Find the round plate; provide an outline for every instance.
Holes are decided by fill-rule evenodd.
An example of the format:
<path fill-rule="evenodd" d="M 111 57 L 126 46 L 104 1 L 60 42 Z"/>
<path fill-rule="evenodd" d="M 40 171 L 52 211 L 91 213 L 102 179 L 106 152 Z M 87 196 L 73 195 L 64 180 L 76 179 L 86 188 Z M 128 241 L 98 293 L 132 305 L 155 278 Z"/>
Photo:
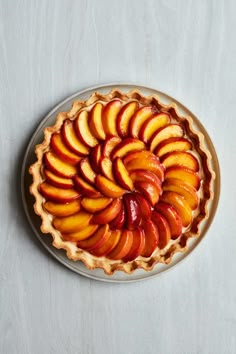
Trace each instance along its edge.
<path fill-rule="evenodd" d="M 220 189 L 220 174 L 217 156 L 213 145 L 205 129 L 199 121 L 188 109 L 175 99 L 157 90 L 143 86 L 130 84 L 123 84 L 119 83 L 117 84 L 101 85 L 77 92 L 60 103 L 44 118 L 36 130 L 30 141 L 24 157 L 21 177 L 22 195 L 25 212 L 35 234 L 44 246 L 51 254 L 55 258 L 64 265 L 77 273 L 90 278 L 103 281 L 114 282 L 132 282 L 142 280 L 156 276 L 172 268 L 182 260 L 195 249 L 206 233 L 214 217 L 219 199 Z M 161 101 L 166 104 L 173 102 L 177 103 L 178 111 L 181 115 L 187 115 L 191 116 L 194 122 L 194 126 L 195 130 L 200 131 L 205 135 L 205 145 L 212 155 L 212 169 L 216 172 L 216 177 L 213 183 L 214 197 L 213 201 L 209 203 L 209 218 L 201 223 L 201 233 L 200 237 L 188 240 L 188 251 L 183 254 L 179 253 L 175 254 L 173 260 L 169 265 L 157 264 L 152 271 L 147 272 L 141 269 L 136 270 L 133 274 L 128 275 L 120 271 L 116 272 L 111 276 L 106 275 L 101 269 L 90 270 L 85 267 L 83 263 L 79 261 L 75 262 L 70 260 L 66 257 L 65 251 L 56 249 L 52 245 L 52 238 L 40 232 L 41 219 L 35 214 L 33 209 L 34 199 L 29 192 L 29 187 L 32 182 L 32 179 L 28 171 L 29 166 L 35 162 L 36 158 L 34 152 L 35 145 L 42 142 L 44 136 L 43 132 L 45 127 L 54 125 L 56 117 L 59 112 L 69 110 L 73 101 L 78 99 L 82 100 L 86 100 L 96 91 L 106 94 L 113 88 L 117 88 L 124 92 L 137 88 L 145 95 L 158 95 Z"/>

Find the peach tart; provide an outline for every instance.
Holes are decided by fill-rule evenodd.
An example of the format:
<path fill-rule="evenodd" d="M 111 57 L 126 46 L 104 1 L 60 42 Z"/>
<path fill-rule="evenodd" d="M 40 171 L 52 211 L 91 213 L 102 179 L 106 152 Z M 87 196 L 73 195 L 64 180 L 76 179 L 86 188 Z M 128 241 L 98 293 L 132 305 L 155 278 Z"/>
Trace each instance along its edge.
<path fill-rule="evenodd" d="M 107 275 L 119 270 L 130 273 L 139 268 L 149 271 L 158 263 L 170 264 L 176 252 L 186 252 L 189 238 L 200 236 L 200 222 L 208 217 L 207 205 L 214 196 L 210 186 L 215 173 L 210 168 L 211 155 L 204 149 L 204 136 L 193 129 L 192 118 L 179 116 L 176 104 L 165 105 L 155 96 L 144 97 L 137 89 L 128 93 L 113 90 L 106 95 L 95 93 L 86 101 L 75 101 L 69 111 L 59 113 L 54 126 L 45 128 L 43 142 L 35 147 L 37 160 L 29 169 L 33 179 L 30 191 L 35 198 L 34 210 L 42 219 L 41 232 L 51 234 L 54 247 L 65 250 L 68 258 L 77 261 L 82 261 L 89 269 L 102 268 Z"/>

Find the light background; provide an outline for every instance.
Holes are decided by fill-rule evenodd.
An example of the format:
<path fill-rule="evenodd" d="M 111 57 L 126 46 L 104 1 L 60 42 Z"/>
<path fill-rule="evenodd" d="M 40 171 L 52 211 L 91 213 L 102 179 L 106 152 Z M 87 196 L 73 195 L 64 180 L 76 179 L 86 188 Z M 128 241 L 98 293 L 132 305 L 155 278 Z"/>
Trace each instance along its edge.
<path fill-rule="evenodd" d="M 0 354 L 80 353 L 85 354 L 159 353 L 164 354 L 236 354 L 236 349 L 236 186 L 235 182 L 236 128 L 236 40 L 235 1 L 212 0 L 126 1 L 35 0 L 16 1 L 0 0 L 0 152 L 1 172 L 0 195 Z M 25 149 L 32 133 L 46 113 L 61 100 L 76 91 L 91 86 L 115 81 L 136 82 L 164 91 L 181 101 L 198 116 L 208 131 L 216 147 L 221 167 L 222 184 L 220 205 L 212 227 L 199 247 L 185 262 L 163 276 L 139 283 L 123 285 L 101 283 L 83 278 L 66 269 L 50 257 L 35 238 L 25 218 L 20 197 L 20 169 Z"/>

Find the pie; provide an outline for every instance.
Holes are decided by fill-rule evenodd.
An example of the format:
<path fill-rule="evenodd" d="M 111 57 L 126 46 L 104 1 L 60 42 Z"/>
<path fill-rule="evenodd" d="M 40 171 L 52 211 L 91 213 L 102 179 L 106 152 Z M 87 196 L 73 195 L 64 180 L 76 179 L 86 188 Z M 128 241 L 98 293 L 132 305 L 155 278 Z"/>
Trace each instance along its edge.
<path fill-rule="evenodd" d="M 211 155 L 204 147 L 204 136 L 193 129 L 192 118 L 179 116 L 176 104 L 165 105 L 155 96 L 144 97 L 137 89 L 126 94 L 116 89 L 105 95 L 96 92 L 86 101 L 75 101 L 69 111 L 59 113 L 54 126 L 45 128 L 43 142 L 35 147 L 37 160 L 29 169 L 33 179 L 30 191 L 35 198 L 34 211 L 42 218 L 41 231 L 50 234 L 53 238 L 53 247 L 66 250 L 67 257 L 75 261 L 82 261 L 89 269 L 102 268 L 106 274 L 110 275 L 119 270 L 129 273 L 140 267 L 149 272 L 157 263 L 171 263 L 175 252 L 186 252 L 189 238 L 200 236 L 200 223 L 208 217 L 208 203 L 213 198 L 212 183 L 214 173 L 210 166 Z"/>

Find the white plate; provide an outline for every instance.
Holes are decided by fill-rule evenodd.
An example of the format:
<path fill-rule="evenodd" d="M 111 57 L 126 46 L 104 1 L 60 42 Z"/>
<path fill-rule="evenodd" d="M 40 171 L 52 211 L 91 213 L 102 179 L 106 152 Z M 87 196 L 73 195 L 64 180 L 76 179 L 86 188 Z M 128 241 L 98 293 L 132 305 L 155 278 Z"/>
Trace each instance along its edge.
<path fill-rule="evenodd" d="M 111 282 L 132 282 L 142 280 L 156 276 L 172 268 L 181 261 L 194 250 L 206 233 L 214 217 L 219 199 L 220 189 L 220 174 L 217 156 L 213 145 L 204 127 L 199 121 L 188 109 L 175 99 L 161 92 L 154 89 L 138 85 L 118 83 L 98 86 L 77 92 L 60 103 L 44 118 L 36 130 L 30 141 L 26 151 L 22 166 L 21 183 L 24 208 L 29 221 L 35 234 L 44 246 L 51 254 L 55 258 L 64 265 L 77 273 L 92 279 Z M 43 132 L 45 127 L 53 125 L 57 114 L 62 111 L 68 111 L 73 101 L 78 99 L 83 100 L 87 100 L 91 94 L 97 91 L 106 94 L 113 88 L 117 88 L 124 92 L 137 88 L 145 95 L 150 95 L 157 94 L 163 103 L 175 102 L 177 104 L 179 113 L 183 115 L 190 115 L 194 121 L 194 126 L 197 131 L 201 131 L 205 137 L 205 143 L 206 147 L 210 152 L 212 156 L 212 167 L 216 174 L 216 178 L 213 183 L 215 195 L 213 200 L 209 206 L 209 218 L 201 224 L 201 233 L 200 237 L 189 240 L 188 245 L 189 247 L 187 252 L 183 254 L 180 253 L 175 255 L 171 264 L 167 265 L 157 264 L 152 271 L 146 272 L 140 269 L 136 270 L 133 274 L 129 275 L 122 272 L 116 272 L 111 276 L 106 275 L 101 269 L 88 270 L 81 261 L 75 262 L 68 259 L 65 254 L 65 251 L 56 249 L 52 245 L 52 238 L 40 232 L 40 227 L 41 219 L 34 213 L 33 208 L 34 200 L 29 191 L 29 185 L 33 182 L 28 172 L 28 168 L 36 159 L 34 152 L 35 145 L 41 143 L 43 139 Z"/>

